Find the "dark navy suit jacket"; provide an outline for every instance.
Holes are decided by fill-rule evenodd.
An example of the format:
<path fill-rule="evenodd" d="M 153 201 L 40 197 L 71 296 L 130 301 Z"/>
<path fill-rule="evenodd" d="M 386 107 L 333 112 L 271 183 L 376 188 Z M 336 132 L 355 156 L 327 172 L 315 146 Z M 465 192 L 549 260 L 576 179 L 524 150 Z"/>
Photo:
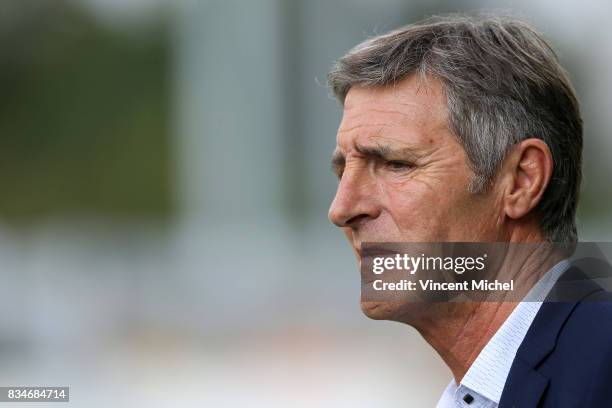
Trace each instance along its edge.
<path fill-rule="evenodd" d="M 612 295 L 596 283 L 588 272 L 597 269 L 596 277 L 612 277 L 610 266 L 594 259 L 572 265 L 561 277 L 538 312 L 518 351 L 509 373 L 499 404 L 500 408 L 523 408 L 612 407 Z"/>

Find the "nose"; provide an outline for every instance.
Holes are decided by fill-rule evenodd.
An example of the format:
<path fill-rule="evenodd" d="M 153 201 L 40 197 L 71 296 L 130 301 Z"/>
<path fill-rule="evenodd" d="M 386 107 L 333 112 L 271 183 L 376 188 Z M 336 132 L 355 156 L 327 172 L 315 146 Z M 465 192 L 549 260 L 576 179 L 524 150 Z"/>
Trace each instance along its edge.
<path fill-rule="evenodd" d="M 375 186 L 368 180 L 366 176 L 355 173 L 350 173 L 346 169 L 339 183 L 335 197 L 330 207 L 328 215 L 329 220 L 338 227 L 349 227 L 354 228 L 359 224 L 367 220 L 377 218 L 380 212 Z"/>

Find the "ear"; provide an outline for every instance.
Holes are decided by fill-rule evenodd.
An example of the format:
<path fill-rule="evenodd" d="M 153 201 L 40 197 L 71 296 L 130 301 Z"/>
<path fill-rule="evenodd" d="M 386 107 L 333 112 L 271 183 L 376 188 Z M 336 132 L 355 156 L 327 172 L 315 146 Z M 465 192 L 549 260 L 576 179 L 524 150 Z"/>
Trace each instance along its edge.
<path fill-rule="evenodd" d="M 550 150 L 545 142 L 539 139 L 531 138 L 523 141 L 516 145 L 507 159 L 505 170 L 509 187 L 504 198 L 504 212 L 509 218 L 518 219 L 528 214 L 540 201 L 552 176 L 553 166 L 553 159 Z"/>

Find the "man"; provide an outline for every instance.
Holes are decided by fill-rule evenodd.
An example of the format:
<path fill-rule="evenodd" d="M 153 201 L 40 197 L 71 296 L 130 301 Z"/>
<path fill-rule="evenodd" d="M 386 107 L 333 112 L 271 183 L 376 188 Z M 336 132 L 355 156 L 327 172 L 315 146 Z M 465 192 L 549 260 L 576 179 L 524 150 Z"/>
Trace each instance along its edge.
<path fill-rule="evenodd" d="M 460 242 L 559 243 L 573 245 L 577 240 L 575 217 L 581 174 L 582 122 L 573 87 L 551 48 L 530 25 L 512 18 L 453 16 L 433 19 L 364 41 L 339 60 L 329 74 L 329 84 L 344 108 L 332 164 L 339 179 L 337 193 L 329 211 L 329 219 L 344 230 L 358 257 L 364 242 Z M 401 321 L 415 327 L 447 364 L 454 377 L 439 401 L 439 407 L 471 406 L 486 407 L 612 407 L 612 305 L 597 285 L 583 278 L 589 267 L 572 266 L 558 257 L 551 256 L 543 260 L 546 273 L 538 285 L 548 293 L 555 281 L 586 282 L 573 289 L 573 298 L 557 302 L 466 302 L 448 307 L 415 307 L 404 302 L 371 301 L 362 297 L 362 311 L 371 318 Z"/>

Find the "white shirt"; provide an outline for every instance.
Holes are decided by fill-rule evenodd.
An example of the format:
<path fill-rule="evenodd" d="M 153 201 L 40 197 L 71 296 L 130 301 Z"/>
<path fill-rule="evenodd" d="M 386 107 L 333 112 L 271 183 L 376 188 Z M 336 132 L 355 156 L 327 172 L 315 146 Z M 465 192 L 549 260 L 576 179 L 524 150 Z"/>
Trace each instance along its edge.
<path fill-rule="evenodd" d="M 478 355 L 459 384 L 452 379 L 444 391 L 438 403 L 436 408 L 494 408 L 498 406 L 505 383 L 518 349 L 541 306 L 544 299 L 560 276 L 569 266 L 568 260 L 563 260 L 550 269 L 530 291 L 526 297 L 519 303 Z"/>

